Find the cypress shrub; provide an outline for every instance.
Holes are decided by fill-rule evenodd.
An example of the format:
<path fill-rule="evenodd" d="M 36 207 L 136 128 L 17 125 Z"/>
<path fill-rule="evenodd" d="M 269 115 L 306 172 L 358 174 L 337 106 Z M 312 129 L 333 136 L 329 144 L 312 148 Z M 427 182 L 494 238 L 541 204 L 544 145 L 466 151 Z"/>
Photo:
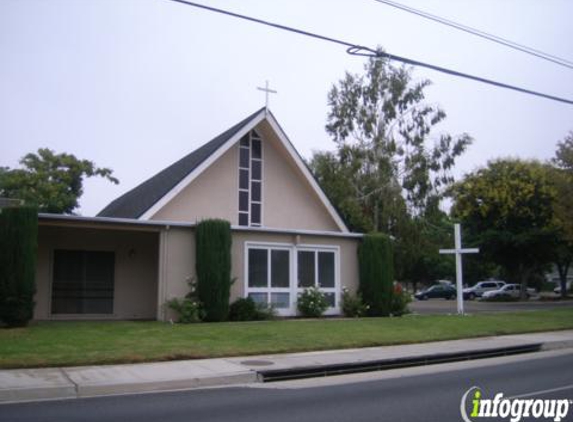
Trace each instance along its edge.
<path fill-rule="evenodd" d="M 391 307 L 393 292 L 393 250 L 391 241 L 388 236 L 381 234 L 370 234 L 365 236 L 358 249 L 360 286 L 360 291 L 364 302 L 368 307 L 368 316 L 388 316 L 391 311 Z"/>
<path fill-rule="evenodd" d="M 10 327 L 24 326 L 32 319 L 34 309 L 35 279 L 38 224 L 37 209 L 32 207 L 0 208 L 0 320 Z"/>
<path fill-rule="evenodd" d="M 197 226 L 196 233 L 196 258 L 197 290 L 198 298 L 202 302 L 205 313 L 205 321 L 225 321 L 229 312 L 229 300 L 231 281 L 231 230 L 229 221 L 214 219 L 201 221 Z"/>

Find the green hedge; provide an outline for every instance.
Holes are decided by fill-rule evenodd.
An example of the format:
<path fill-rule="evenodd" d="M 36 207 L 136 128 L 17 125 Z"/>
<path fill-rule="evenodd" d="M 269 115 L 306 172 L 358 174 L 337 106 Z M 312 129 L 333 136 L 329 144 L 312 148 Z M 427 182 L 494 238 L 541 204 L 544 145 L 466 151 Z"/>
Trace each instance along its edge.
<path fill-rule="evenodd" d="M 360 280 L 360 290 L 364 303 L 369 306 L 368 315 L 373 316 L 388 316 L 391 311 L 391 307 L 393 292 L 393 249 L 391 241 L 388 236 L 381 234 L 370 234 L 365 236 L 358 249 Z"/>
<path fill-rule="evenodd" d="M 229 311 L 229 300 L 231 281 L 231 234 L 230 223 L 224 220 L 212 219 L 202 221 L 197 225 L 196 236 L 196 265 L 198 298 L 202 302 L 205 313 L 204 321 L 226 321 Z"/>
<path fill-rule="evenodd" d="M 32 319 L 34 307 L 35 281 L 38 224 L 37 209 L 32 207 L 0 208 L 0 320 L 9 326 L 24 326 Z"/>

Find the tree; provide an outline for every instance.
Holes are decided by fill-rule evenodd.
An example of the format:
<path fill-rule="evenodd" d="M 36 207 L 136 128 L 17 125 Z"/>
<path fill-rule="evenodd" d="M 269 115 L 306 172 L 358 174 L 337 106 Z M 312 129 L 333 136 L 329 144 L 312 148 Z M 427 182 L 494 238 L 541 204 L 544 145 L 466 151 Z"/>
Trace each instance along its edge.
<path fill-rule="evenodd" d="M 535 161 L 524 161 L 513 159 L 491 161 L 488 166 L 468 175 L 452 188 L 454 202 L 453 215 L 462 221 L 466 229 L 480 245 L 481 251 L 488 259 L 503 267 L 511 281 L 522 283 L 522 294 L 525 294 L 526 283 L 533 274 L 551 261 L 555 236 L 553 223 L 554 215 L 553 206 L 556 194 L 555 190 L 549 179 L 547 166 Z"/>
<path fill-rule="evenodd" d="M 38 222 L 37 211 L 34 207 L 11 207 L 0 210 L 0 259 L 0 320 L 10 327 L 25 326 L 33 316 L 34 304 Z"/>
<path fill-rule="evenodd" d="M 40 212 L 59 213 L 71 214 L 78 206 L 78 200 L 83 193 L 83 180 L 87 177 L 101 176 L 116 184 L 120 182 L 112 175 L 112 170 L 105 168 L 98 168 L 92 161 L 79 159 L 71 154 L 56 154 L 50 149 L 42 148 L 35 154 L 30 152 L 19 161 L 23 168 L 18 169 L 0 168 L 0 196 L 23 200 L 26 204 L 37 206 Z"/>
<path fill-rule="evenodd" d="M 566 297 L 567 293 L 567 276 L 573 257 L 573 132 L 570 132 L 563 141 L 558 144 L 555 158 L 551 161 L 557 166 L 550 172 L 551 181 L 556 191 L 556 197 L 554 203 L 554 222 L 556 229 L 556 241 L 554 257 L 554 262 L 557 268 L 560 279 L 562 297 Z"/>
<path fill-rule="evenodd" d="M 573 131 L 570 131 L 568 135 L 567 134 L 563 141 L 562 141 L 557 144 L 557 148 L 556 155 L 553 161 L 556 166 L 570 173 L 573 173 Z"/>
<path fill-rule="evenodd" d="M 214 219 L 200 221 L 196 229 L 196 257 L 197 291 L 198 297 L 204 308 L 206 321 L 215 322 L 227 320 L 229 311 L 229 302 L 230 288 L 232 283 L 231 276 L 231 251 L 232 239 L 230 223 L 226 220 Z"/>
<path fill-rule="evenodd" d="M 444 212 L 438 211 L 428 216 L 415 216 L 402 221 L 397 231 L 401 234 L 395 239 L 394 246 L 395 253 L 394 260 L 396 279 L 412 284 L 414 291 L 418 289 L 416 284 L 420 281 L 425 284 L 429 284 L 433 281 L 450 277 L 455 273 L 454 260 L 439 254 L 439 248 L 450 248 L 452 241 L 452 221 Z"/>
<path fill-rule="evenodd" d="M 393 282 L 394 278 L 393 269 L 393 261 L 392 242 L 388 236 L 380 234 L 371 234 L 364 237 L 358 249 L 360 281 L 360 291 L 365 302 L 368 306 L 368 314 L 371 316 L 387 316 L 391 313 L 391 308 L 393 292 Z"/>
<path fill-rule="evenodd" d="M 319 181 L 347 221 L 365 231 L 371 230 L 391 233 L 399 218 L 407 213 L 421 215 L 438 206 L 442 188 L 454 181 L 449 173 L 456 159 L 472 141 L 466 133 L 456 138 L 446 134 L 439 135 L 432 148 L 427 145 L 433 135 L 432 129 L 446 117 L 445 112 L 438 107 L 424 103 L 424 89 L 429 85 L 430 81 L 412 82 L 410 72 L 405 67 L 395 68 L 385 58 L 372 58 L 366 63 L 364 76 L 347 73 L 338 84 L 333 86 L 328 96 L 329 110 L 326 129 L 337 144 L 337 153 L 316 153 L 310 164 Z"/>

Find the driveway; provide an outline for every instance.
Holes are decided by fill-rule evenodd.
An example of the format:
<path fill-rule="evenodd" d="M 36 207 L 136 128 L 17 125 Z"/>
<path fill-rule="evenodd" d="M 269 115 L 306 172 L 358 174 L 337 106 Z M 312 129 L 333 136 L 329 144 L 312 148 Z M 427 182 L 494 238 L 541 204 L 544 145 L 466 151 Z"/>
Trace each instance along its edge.
<path fill-rule="evenodd" d="M 562 301 L 546 301 L 532 300 L 520 302 L 483 302 L 482 301 L 464 301 L 464 309 L 466 313 L 512 312 L 548 309 L 552 309 L 568 307 L 573 307 L 573 300 Z M 456 300 L 433 299 L 421 301 L 415 299 L 410 303 L 409 308 L 412 312 L 419 314 L 451 314 L 457 312 Z"/>

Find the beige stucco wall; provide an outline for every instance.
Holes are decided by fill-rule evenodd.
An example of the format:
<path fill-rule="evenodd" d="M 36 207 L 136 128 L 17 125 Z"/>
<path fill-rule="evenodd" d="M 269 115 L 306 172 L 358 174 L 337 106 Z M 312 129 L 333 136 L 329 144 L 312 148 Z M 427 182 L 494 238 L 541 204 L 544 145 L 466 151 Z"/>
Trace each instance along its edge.
<path fill-rule="evenodd" d="M 270 127 L 267 122 L 262 122 L 257 128 L 264 140 L 263 179 L 263 223 L 264 227 L 306 230 L 336 231 L 340 230 L 320 199 Z"/>
<path fill-rule="evenodd" d="M 208 218 L 220 218 L 228 220 L 233 224 L 238 224 L 238 144 L 231 148 L 210 166 L 190 184 L 154 215 L 151 219 L 156 220 L 195 222 Z"/>
<path fill-rule="evenodd" d="M 340 284 L 355 292 L 358 287 L 358 266 L 357 255 L 358 239 L 340 238 L 321 236 L 300 236 L 284 234 L 255 233 L 251 232 L 233 231 L 231 254 L 232 258 L 231 277 L 236 280 L 231 287 L 230 302 L 245 296 L 245 252 L 246 242 L 275 243 L 304 246 L 311 245 L 337 246 L 339 250 L 340 268 Z M 195 266 L 195 242 L 194 231 L 190 228 L 171 228 L 162 233 L 160 244 L 160 253 L 163 263 L 160 267 L 160 280 L 162 280 L 162 286 L 159 290 L 158 301 L 159 305 L 157 319 L 162 320 L 168 320 L 175 317 L 174 313 L 160 305 L 173 298 L 183 298 L 189 291 L 188 281 L 196 277 Z"/>
<path fill-rule="evenodd" d="M 152 232 L 72 227 L 39 226 L 36 282 L 37 290 L 35 298 L 36 303 L 34 319 L 77 319 L 81 318 L 130 319 L 155 319 L 156 313 L 158 250 L 158 232 Z M 110 315 L 50 315 L 53 253 L 55 249 L 107 251 L 115 252 L 114 305 L 114 313 Z"/>
<path fill-rule="evenodd" d="M 269 234 L 246 232 L 233 232 L 232 257 L 232 277 L 238 278 L 231 288 L 231 301 L 236 299 L 245 295 L 245 242 L 276 243 L 301 246 L 314 245 L 335 246 L 339 247 L 340 271 L 340 283 L 341 287 L 347 287 L 350 291 L 354 292 L 358 289 L 359 277 L 357 250 L 360 239 L 330 237 L 322 236 Z"/>
<path fill-rule="evenodd" d="M 160 239 L 159 258 L 160 262 L 159 271 L 160 286 L 157 298 L 158 308 L 157 319 L 162 320 L 168 320 L 174 317 L 174 313 L 164 306 L 165 302 L 174 298 L 183 298 L 189 293 L 190 289 L 189 283 L 194 280 L 196 276 L 195 269 L 195 242 L 194 231 L 190 228 L 182 228 L 172 227 L 162 231 Z"/>
<path fill-rule="evenodd" d="M 37 285 L 35 319 L 151 319 L 168 320 L 175 316 L 163 305 L 168 299 L 184 297 L 189 291 L 189 282 L 195 278 L 195 244 L 194 229 L 189 227 L 163 227 L 152 232 L 127 229 L 48 226 L 40 225 L 36 281 Z M 115 270 L 114 313 L 110 315 L 50 315 L 53 253 L 54 249 L 73 249 L 115 252 Z M 249 232 L 233 230 L 231 277 L 237 279 L 231 288 L 231 302 L 245 295 L 245 254 L 246 242 L 307 246 L 311 245 L 337 246 L 339 251 L 340 285 L 355 291 L 358 286 L 357 239 L 312 235 L 299 235 Z"/>
<path fill-rule="evenodd" d="M 256 129 L 263 138 L 263 194 L 262 221 L 263 227 L 287 229 L 339 231 L 338 227 L 319 198 L 271 129 L 267 122 L 263 121 Z M 221 218 L 229 221 L 234 225 L 238 225 L 238 143 L 226 152 L 153 216 L 152 220 L 196 222 L 206 218 Z"/>

